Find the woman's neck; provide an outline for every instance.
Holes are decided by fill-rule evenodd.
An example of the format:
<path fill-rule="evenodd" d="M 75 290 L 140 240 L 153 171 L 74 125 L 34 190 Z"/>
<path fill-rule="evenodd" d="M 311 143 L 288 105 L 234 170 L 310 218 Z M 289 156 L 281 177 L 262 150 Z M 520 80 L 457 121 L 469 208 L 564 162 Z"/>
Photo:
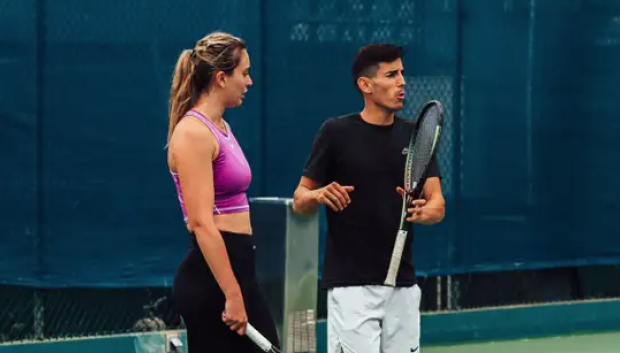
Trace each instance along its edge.
<path fill-rule="evenodd" d="M 219 126 L 222 125 L 223 115 L 225 108 L 219 99 L 213 95 L 203 95 L 194 106 L 193 108 L 206 117 L 215 124 Z"/>

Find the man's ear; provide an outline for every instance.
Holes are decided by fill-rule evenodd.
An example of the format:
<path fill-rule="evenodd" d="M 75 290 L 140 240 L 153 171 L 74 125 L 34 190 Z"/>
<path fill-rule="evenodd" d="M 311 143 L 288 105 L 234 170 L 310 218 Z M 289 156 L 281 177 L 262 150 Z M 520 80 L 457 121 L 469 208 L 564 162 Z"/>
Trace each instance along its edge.
<path fill-rule="evenodd" d="M 372 85 L 370 79 L 366 77 L 359 77 L 357 80 L 357 84 L 359 88 L 363 93 L 367 93 L 368 94 L 372 93 Z"/>

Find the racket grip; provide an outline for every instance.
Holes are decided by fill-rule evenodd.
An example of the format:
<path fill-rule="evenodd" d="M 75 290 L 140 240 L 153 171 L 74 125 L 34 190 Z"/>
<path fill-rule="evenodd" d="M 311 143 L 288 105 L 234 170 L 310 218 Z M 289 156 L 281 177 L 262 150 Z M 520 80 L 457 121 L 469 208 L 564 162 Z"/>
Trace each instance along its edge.
<path fill-rule="evenodd" d="M 404 230 L 399 230 L 397 235 L 390 262 L 387 275 L 384 284 L 390 286 L 394 287 L 396 284 L 396 279 L 397 275 L 400 265 L 403 251 L 408 232 Z"/>
<path fill-rule="evenodd" d="M 249 323 L 248 323 L 246 327 L 246 335 L 249 338 L 259 347 L 265 352 L 269 352 L 272 348 L 272 344 L 261 334 Z"/>

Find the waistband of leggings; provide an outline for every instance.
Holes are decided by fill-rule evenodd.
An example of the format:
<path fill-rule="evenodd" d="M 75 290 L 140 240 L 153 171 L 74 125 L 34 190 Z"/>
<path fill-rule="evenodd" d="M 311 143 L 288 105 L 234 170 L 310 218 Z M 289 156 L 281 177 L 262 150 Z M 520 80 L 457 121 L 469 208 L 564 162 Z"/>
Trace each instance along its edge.
<path fill-rule="evenodd" d="M 253 250 L 255 247 L 253 236 L 249 234 L 226 231 L 219 231 L 226 246 L 227 250 L 231 251 L 232 250 L 242 251 L 246 250 Z M 190 236 L 190 244 L 192 248 L 199 249 L 195 233 L 191 231 Z"/>

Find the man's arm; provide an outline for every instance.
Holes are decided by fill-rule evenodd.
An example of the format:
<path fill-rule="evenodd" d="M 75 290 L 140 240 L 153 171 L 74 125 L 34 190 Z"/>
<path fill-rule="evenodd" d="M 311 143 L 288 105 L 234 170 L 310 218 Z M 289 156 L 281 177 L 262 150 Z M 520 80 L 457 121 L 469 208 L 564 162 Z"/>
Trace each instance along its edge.
<path fill-rule="evenodd" d="M 445 200 L 443 196 L 439 177 L 430 177 L 425 183 L 423 190 L 423 196 L 426 203 L 422 207 L 422 216 L 419 223 L 429 225 L 441 222 L 445 215 Z"/>
<path fill-rule="evenodd" d="M 445 201 L 443 196 L 439 177 L 431 177 L 427 179 L 423 188 L 423 199 L 414 200 L 412 207 L 408 208 L 408 212 L 410 215 L 407 219 L 408 222 L 426 225 L 430 225 L 441 222 L 445 215 Z M 397 192 L 403 197 L 404 192 L 402 188 L 398 187 Z"/>
<path fill-rule="evenodd" d="M 293 212 L 300 214 L 309 215 L 316 213 L 319 204 L 325 204 L 333 210 L 337 212 L 342 210 L 347 207 L 351 200 L 348 193 L 355 189 L 351 186 L 342 186 L 335 181 L 324 187 L 320 187 L 321 184 L 303 175 L 294 194 Z"/>
<path fill-rule="evenodd" d="M 341 186 L 335 182 L 329 183 L 329 175 L 328 171 L 331 167 L 332 156 L 334 153 L 332 142 L 330 135 L 330 121 L 325 121 L 319 130 L 313 141 L 310 153 L 304 166 L 303 174 L 294 194 L 293 212 L 308 215 L 316 213 L 319 204 L 324 204 L 337 212 L 343 210 L 351 201 L 348 194 L 354 188 L 349 186 Z"/>
<path fill-rule="evenodd" d="M 440 180 L 441 175 L 439 165 L 434 155 L 430 162 L 426 181 L 423 188 L 423 199 L 413 201 L 413 207 L 408 208 L 408 212 L 411 216 L 407 218 L 407 221 L 426 225 L 434 224 L 442 221 L 445 215 L 445 201 L 442 192 Z M 396 188 L 402 197 L 403 193 L 402 188 Z"/>
<path fill-rule="evenodd" d="M 293 212 L 300 214 L 307 215 L 311 215 L 317 212 L 319 203 L 317 197 L 317 190 L 320 186 L 319 183 L 309 178 L 302 176 L 300 181 L 294 193 Z"/>

